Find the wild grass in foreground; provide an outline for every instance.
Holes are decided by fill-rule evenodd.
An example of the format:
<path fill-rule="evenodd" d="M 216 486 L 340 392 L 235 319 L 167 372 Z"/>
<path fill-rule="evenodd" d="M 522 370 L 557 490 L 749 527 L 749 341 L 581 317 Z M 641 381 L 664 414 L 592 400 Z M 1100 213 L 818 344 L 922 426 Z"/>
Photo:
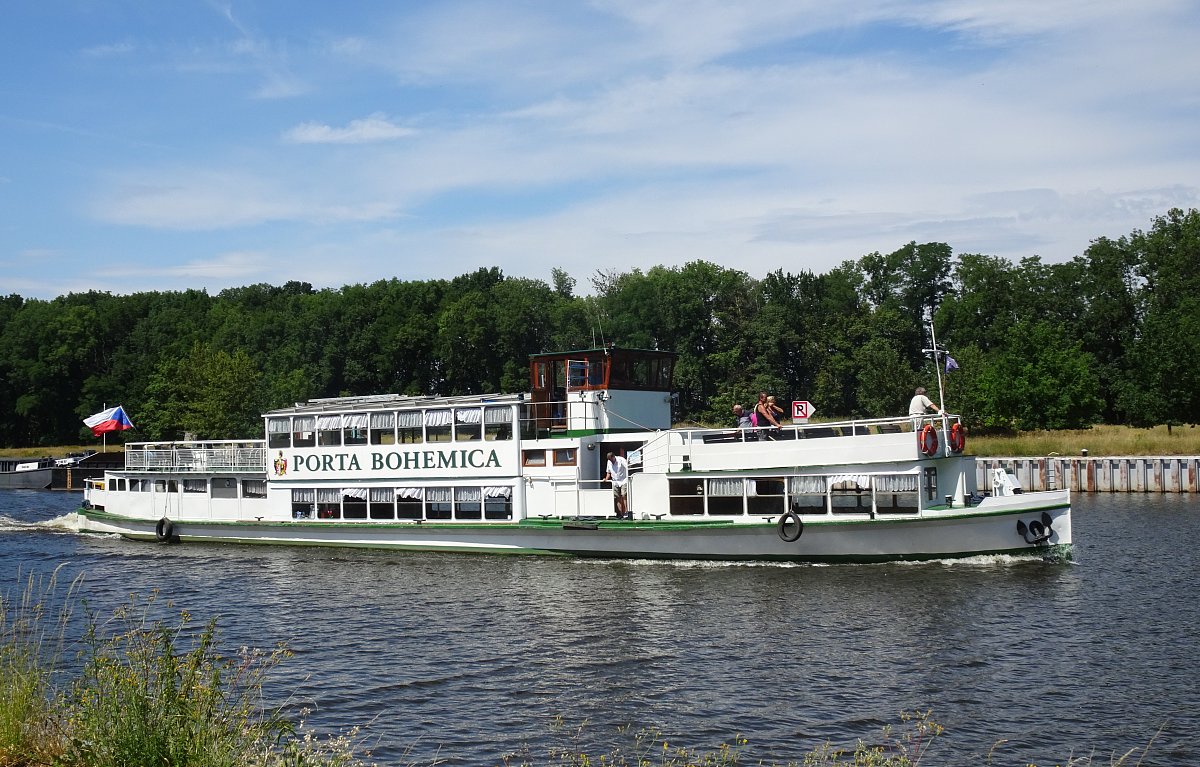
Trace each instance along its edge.
<path fill-rule="evenodd" d="M 219 654 L 215 621 L 197 627 L 185 610 L 169 621 L 151 616 L 172 609 L 157 605 L 157 593 L 143 600 L 132 596 L 107 622 L 87 615 L 76 675 L 67 679 L 61 652 L 78 581 L 57 602 L 55 578 L 44 581 L 29 577 L 18 597 L 0 596 L 0 767 L 276 767 L 349 767 L 362 764 L 356 730 L 339 737 L 319 738 L 288 720 L 279 709 L 264 705 L 263 687 L 267 674 L 290 654 L 281 646 L 270 652 L 243 649 L 230 658 Z"/>
<path fill-rule="evenodd" d="M 322 738 L 286 718 L 280 709 L 265 705 L 263 691 L 268 674 L 291 654 L 282 646 L 268 652 L 243 648 L 230 658 L 220 654 L 215 621 L 197 627 L 188 613 L 159 603 L 156 592 L 143 599 L 133 596 L 106 621 L 87 614 L 78 658 L 68 663 L 64 657 L 80 580 L 59 590 L 56 572 L 47 578 L 27 577 L 15 598 L 0 593 L 0 767 L 362 767 L 368 757 L 357 728 L 339 736 Z M 710 751 L 670 744 L 659 730 L 624 728 L 617 732 L 617 745 L 595 754 L 582 745 L 585 726 L 567 728 L 559 717 L 550 728 L 555 744 L 539 755 L 526 746 L 498 758 L 495 763 L 511 767 L 727 767 L 766 763 L 752 757 L 750 742 L 740 735 Z M 928 711 L 902 714 L 899 728 L 886 727 L 875 739 L 844 747 L 825 742 L 788 767 L 913 767 L 938 764 L 935 745 L 945 732 Z M 1135 749 L 1104 761 L 1093 756 L 1068 758 L 1057 767 L 1137 767 L 1146 751 Z M 1002 741 L 986 756 L 985 765 L 1001 764 Z"/>

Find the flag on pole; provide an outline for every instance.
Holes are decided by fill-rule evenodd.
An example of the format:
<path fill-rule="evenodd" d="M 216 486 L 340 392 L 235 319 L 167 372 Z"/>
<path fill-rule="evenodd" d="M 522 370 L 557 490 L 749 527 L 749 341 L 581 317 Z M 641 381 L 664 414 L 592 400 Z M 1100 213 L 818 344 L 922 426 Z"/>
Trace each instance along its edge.
<path fill-rule="evenodd" d="M 945 369 L 946 373 L 959 369 L 959 365 L 954 358 L 947 354 L 946 358 Z"/>
<path fill-rule="evenodd" d="M 108 432 L 120 431 L 134 428 L 133 424 L 121 406 L 119 405 L 88 417 L 83 421 L 92 431 L 93 435 L 99 436 Z"/>

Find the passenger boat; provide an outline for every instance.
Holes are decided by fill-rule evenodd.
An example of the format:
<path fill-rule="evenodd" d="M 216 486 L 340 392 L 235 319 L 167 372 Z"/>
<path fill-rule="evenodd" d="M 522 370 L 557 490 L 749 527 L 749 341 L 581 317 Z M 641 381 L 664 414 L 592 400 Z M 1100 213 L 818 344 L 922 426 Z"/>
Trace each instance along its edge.
<path fill-rule="evenodd" d="M 617 558 L 847 562 L 945 559 L 991 554 L 1071 556 L 1070 491 L 1022 492 L 1001 469 L 978 488 L 974 458 L 965 455 L 961 418 L 947 415 L 790 424 L 779 429 L 671 428 L 673 353 L 606 347 L 530 357 L 530 392 L 446 397 L 370 396 L 317 399 L 265 413 L 262 440 L 128 443 L 124 468 L 87 482 L 81 515 L 84 529 L 149 541 L 331 546 L 496 554 L 543 554 Z M 604 471 L 608 452 L 629 456 L 628 515 L 618 518 Z"/>

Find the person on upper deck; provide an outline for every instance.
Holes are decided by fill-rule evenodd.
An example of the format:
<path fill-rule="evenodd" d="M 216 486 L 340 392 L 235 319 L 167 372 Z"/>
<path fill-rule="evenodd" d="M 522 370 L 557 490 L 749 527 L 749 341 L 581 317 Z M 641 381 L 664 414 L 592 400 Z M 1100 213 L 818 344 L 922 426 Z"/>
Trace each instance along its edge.
<path fill-rule="evenodd" d="M 758 399 L 755 409 L 755 414 L 758 428 L 769 427 L 768 431 L 762 432 L 766 439 L 774 439 L 779 430 L 780 426 L 776 416 L 768 401 L 768 396 L 766 392 L 759 392 Z"/>
<path fill-rule="evenodd" d="M 734 414 L 736 427 L 740 430 L 750 430 L 754 427 L 749 414 L 741 404 L 735 404 L 732 409 Z M 756 435 L 752 430 L 748 433 L 744 433 L 739 436 L 744 441 L 756 439 Z"/>
<path fill-rule="evenodd" d="M 768 407 L 775 416 L 777 422 L 782 424 L 786 417 L 786 411 L 778 404 L 774 395 L 769 395 L 767 398 Z"/>
<path fill-rule="evenodd" d="M 942 413 L 941 408 L 930 400 L 926 395 L 926 389 L 923 387 L 917 387 L 914 396 L 910 402 L 909 409 L 909 416 L 918 417 L 924 416 L 927 410 L 931 407 L 935 412 Z"/>

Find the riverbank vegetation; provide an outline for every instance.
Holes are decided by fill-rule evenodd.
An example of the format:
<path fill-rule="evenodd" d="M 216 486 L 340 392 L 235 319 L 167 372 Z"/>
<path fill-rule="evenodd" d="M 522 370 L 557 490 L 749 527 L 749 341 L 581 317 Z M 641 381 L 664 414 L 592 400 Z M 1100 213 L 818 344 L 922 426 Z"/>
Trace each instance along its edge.
<path fill-rule="evenodd" d="M 820 418 L 902 415 L 916 385 L 937 393 L 940 372 L 948 410 L 964 415 L 974 434 L 1084 428 L 1099 424 L 1174 427 L 1200 420 L 1200 280 L 1200 211 L 1173 209 L 1125 237 L 1096 239 L 1079 257 L 1049 265 L 1034 256 L 1013 262 L 982 254 L 954 253 L 947 243 L 908 243 L 889 253 L 870 253 L 823 274 L 779 268 L 761 278 L 706 262 L 625 272 L 595 271 L 588 295 L 576 295 L 576 279 L 556 268 L 549 281 L 507 277 L 494 267 L 446 280 L 388 281 L 318 290 L 302 282 L 234 288 L 220 292 L 72 293 L 49 301 L 0 296 L 0 402 L 0 447 L 51 446 L 86 439 L 81 419 L 119 402 L 139 428 L 109 439 L 244 438 L 262 434 L 262 411 L 313 397 L 386 393 L 437 395 L 522 391 L 527 388 L 528 354 L 606 344 L 676 350 L 677 420 L 728 424 L 733 403 L 748 403 L 758 390 L 813 403 Z M 929 318 L 934 318 L 938 342 L 954 360 L 930 358 Z"/>
<path fill-rule="evenodd" d="M 97 613 L 75 616 L 80 599 L 79 579 L 62 590 L 53 575 L 26 577 L 15 594 L 0 593 L 0 767 L 331 767 L 365 767 L 370 756 L 358 729 L 324 739 L 289 719 L 283 707 L 267 705 L 264 687 L 272 670 L 291 655 L 284 647 L 263 651 L 244 648 L 224 656 L 215 620 L 200 624 L 186 611 L 159 602 L 159 595 L 133 596 L 106 618 Z M 552 745 L 543 752 L 526 745 L 497 756 L 496 763 L 511 767 L 609 765 L 672 767 L 722 767 L 765 762 L 752 756 L 750 741 L 739 735 L 708 750 L 673 744 L 658 730 L 620 728 L 612 746 L 597 752 L 583 736 L 585 727 L 569 728 L 560 717 L 551 724 Z M 900 724 L 847 747 L 821 742 L 790 767 L 917 767 L 946 732 L 929 711 L 901 714 Z M 1128 765 L 1144 751 L 1137 748 L 1106 762 L 1110 765 Z M 1068 767 L 1098 767 L 1103 763 L 1090 757 L 1067 759 Z M 989 766 L 1003 744 L 998 742 L 986 759 Z"/>

